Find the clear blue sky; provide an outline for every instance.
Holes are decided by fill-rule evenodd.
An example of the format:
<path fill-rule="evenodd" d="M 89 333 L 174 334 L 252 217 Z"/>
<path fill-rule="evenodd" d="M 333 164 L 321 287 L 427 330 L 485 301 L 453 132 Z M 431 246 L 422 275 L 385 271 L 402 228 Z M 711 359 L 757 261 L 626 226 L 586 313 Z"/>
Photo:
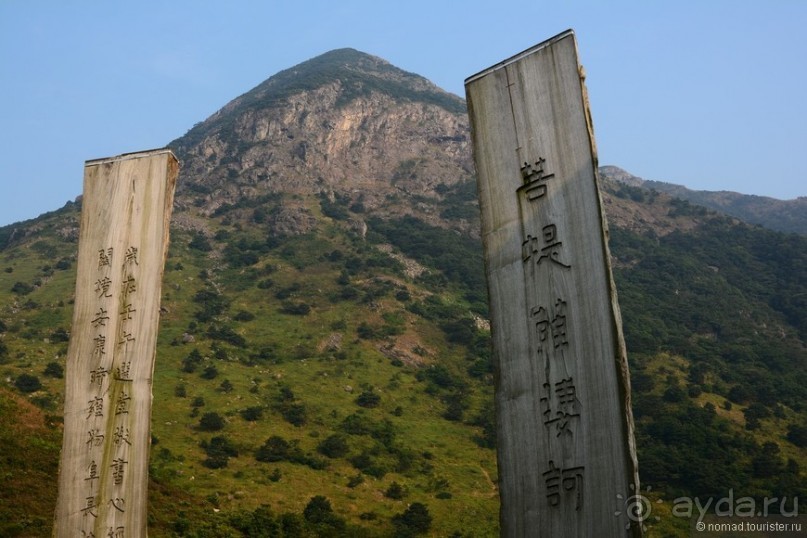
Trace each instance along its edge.
<path fill-rule="evenodd" d="M 382 57 L 401 68 L 424 76 L 447 90 L 464 97 L 463 79 L 570 27 L 576 31 L 582 62 L 586 69 L 601 164 L 614 164 L 644 178 L 667 181 L 705 190 L 731 190 L 786 199 L 807 195 L 807 134 L 807 1 L 641 1 L 627 2 L 523 1 L 357 0 L 237 1 L 92 1 L 0 0 L 0 225 L 31 218 L 60 207 L 81 193 L 84 160 L 164 146 L 234 98 L 279 71 L 335 48 L 350 47 Z"/>

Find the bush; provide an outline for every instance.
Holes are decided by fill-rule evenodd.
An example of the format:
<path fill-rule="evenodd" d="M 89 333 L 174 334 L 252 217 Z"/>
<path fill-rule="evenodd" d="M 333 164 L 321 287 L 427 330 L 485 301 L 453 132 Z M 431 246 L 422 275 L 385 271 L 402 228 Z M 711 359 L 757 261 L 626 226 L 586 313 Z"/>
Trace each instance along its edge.
<path fill-rule="evenodd" d="M 392 482 L 392 483 L 387 489 L 384 493 L 385 497 L 395 500 L 402 500 L 406 493 L 405 488 L 396 482 Z"/>
<path fill-rule="evenodd" d="M 304 316 L 310 313 L 311 307 L 307 304 L 299 302 L 287 301 L 283 301 L 281 308 L 281 312 L 287 314 L 293 315 Z"/>
<path fill-rule="evenodd" d="M 432 522 L 432 518 L 427 507 L 423 503 L 415 502 L 410 505 L 403 513 L 393 516 L 392 522 L 396 530 L 395 536 L 410 536 L 420 534 L 426 534 L 429 530 Z"/>
<path fill-rule="evenodd" d="M 193 373 L 203 360 L 203 356 L 201 354 L 197 349 L 193 349 L 182 361 L 182 371 L 188 373 Z"/>
<path fill-rule="evenodd" d="M 356 398 L 356 402 L 359 406 L 367 408 L 373 408 L 377 407 L 380 403 L 381 399 L 380 395 L 370 390 L 365 390 Z"/>
<path fill-rule="evenodd" d="M 330 458 L 339 458 L 344 456 L 349 452 L 349 448 L 346 437 L 340 434 L 333 434 L 318 444 L 317 449 L 318 452 Z"/>
<path fill-rule="evenodd" d="M 50 341 L 53 343 L 68 342 L 70 338 L 69 333 L 66 329 L 60 327 L 56 329 L 51 333 L 50 337 Z"/>
<path fill-rule="evenodd" d="M 329 500 L 325 496 L 318 495 L 310 499 L 303 512 L 303 516 L 306 521 L 315 525 L 330 527 L 334 529 L 345 529 L 345 521 L 334 514 Z M 332 531 L 325 530 L 316 534 L 325 535 L 331 535 Z"/>
<path fill-rule="evenodd" d="M 199 445 L 206 451 L 208 458 L 201 463 L 206 467 L 214 469 L 223 468 L 227 466 L 229 457 L 238 457 L 238 451 L 229 439 L 224 436 L 215 436 L 208 442 L 203 440 Z"/>
<path fill-rule="evenodd" d="M 19 375 L 15 381 L 15 387 L 22 392 L 26 393 L 30 393 L 35 392 L 41 389 L 42 387 L 41 383 L 38 377 L 23 373 L 24 374 Z"/>
<path fill-rule="evenodd" d="M 787 440 L 799 447 L 803 448 L 807 448 L 807 426 L 803 426 L 795 424 L 789 424 L 787 430 Z"/>
<path fill-rule="evenodd" d="M 208 412 L 203 415 L 200 420 L 199 427 L 202 431 L 218 431 L 224 428 L 225 422 L 223 418 L 218 413 L 214 412 Z"/>
<path fill-rule="evenodd" d="M 243 419 L 247 421 L 255 421 L 259 420 L 262 416 L 263 411 L 263 407 L 259 406 L 254 406 L 243 409 L 240 413 Z"/>
<path fill-rule="evenodd" d="M 295 426 L 303 426 L 307 420 L 307 415 L 305 405 L 301 403 L 297 403 L 295 404 L 285 405 L 281 410 L 281 414 L 285 420 Z"/>
<path fill-rule="evenodd" d="M 55 362 L 51 362 L 47 364 L 43 374 L 48 377 L 58 378 L 59 379 L 63 378 L 64 373 L 64 369 L 59 363 Z"/>
<path fill-rule="evenodd" d="M 21 295 L 26 295 L 30 293 L 34 290 L 34 286 L 18 281 L 12 286 L 11 291 L 14 293 Z"/>
<path fill-rule="evenodd" d="M 217 368 L 213 365 L 208 365 L 200 376 L 205 379 L 211 380 L 218 376 L 218 372 Z"/>
<path fill-rule="evenodd" d="M 256 460 L 263 462 L 274 462 L 283 461 L 287 459 L 292 448 L 290 443 L 280 436 L 274 435 L 267 439 L 263 445 L 259 447 L 255 454 Z"/>
<path fill-rule="evenodd" d="M 234 387 L 230 381 L 225 379 L 220 385 L 218 390 L 225 393 L 229 393 L 233 391 Z"/>

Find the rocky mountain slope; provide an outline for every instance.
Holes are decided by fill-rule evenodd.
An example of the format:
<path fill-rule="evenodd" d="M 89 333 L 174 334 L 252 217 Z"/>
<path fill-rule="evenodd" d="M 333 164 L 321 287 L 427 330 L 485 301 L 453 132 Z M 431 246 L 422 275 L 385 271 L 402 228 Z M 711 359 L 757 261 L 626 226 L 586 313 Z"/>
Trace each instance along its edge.
<path fill-rule="evenodd" d="M 494 536 L 498 532 L 492 368 L 476 196 L 464 102 L 419 77 L 366 54 L 343 48 L 279 73 L 230 103 L 171 144 L 182 163 L 164 283 L 154 391 L 150 526 L 151 536 L 388 536 Z M 807 239 L 757 228 L 663 193 L 605 177 L 603 194 L 631 364 L 642 478 L 653 490 L 658 535 L 688 535 L 688 521 L 670 516 L 670 500 L 682 495 L 725 497 L 729 488 L 753 497 L 804 495 L 804 467 L 807 463 L 807 351 Z M 0 231 L 0 427 L 0 471 L 6 479 L 0 495 L 0 536 L 49 535 L 66 351 L 70 328 L 80 202 Z"/>

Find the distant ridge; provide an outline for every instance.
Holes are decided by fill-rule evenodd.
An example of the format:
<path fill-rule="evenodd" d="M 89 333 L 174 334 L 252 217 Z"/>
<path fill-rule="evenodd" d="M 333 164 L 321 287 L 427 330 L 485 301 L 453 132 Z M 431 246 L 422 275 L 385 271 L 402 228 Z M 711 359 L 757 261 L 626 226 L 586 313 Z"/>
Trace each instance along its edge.
<path fill-rule="evenodd" d="M 801 197 L 791 200 L 780 200 L 764 196 L 750 195 L 729 191 L 710 191 L 692 190 L 680 185 L 651 180 L 645 180 L 615 166 L 604 166 L 599 169 L 602 176 L 630 186 L 666 193 L 673 196 L 740 219 L 752 224 L 757 224 L 777 231 L 798 233 L 803 235 L 807 234 L 807 197 Z"/>

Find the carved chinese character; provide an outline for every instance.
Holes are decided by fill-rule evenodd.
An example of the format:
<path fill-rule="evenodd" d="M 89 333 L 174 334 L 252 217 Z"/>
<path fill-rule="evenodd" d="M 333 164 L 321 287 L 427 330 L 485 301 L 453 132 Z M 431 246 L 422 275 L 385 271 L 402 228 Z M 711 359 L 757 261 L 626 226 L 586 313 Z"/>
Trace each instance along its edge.
<path fill-rule="evenodd" d="M 580 466 L 566 469 L 557 468 L 551 459 L 549 462 L 549 470 L 543 473 L 547 489 L 547 499 L 550 506 L 555 507 L 559 506 L 563 498 L 568 494 L 573 492 L 575 496 L 575 510 L 579 510 L 582 505 L 582 484 L 584 467 Z"/>
<path fill-rule="evenodd" d="M 135 341 L 132 332 L 127 331 L 123 324 L 120 328 L 120 336 L 118 341 L 118 345 L 122 346 L 126 345 L 131 342 Z"/>
<path fill-rule="evenodd" d="M 121 392 L 115 404 L 115 415 L 128 414 L 129 410 L 130 397 L 124 392 Z"/>
<path fill-rule="evenodd" d="M 547 174 L 544 170 L 545 158 L 540 158 L 532 164 L 525 162 L 521 167 L 521 171 L 523 182 L 523 186 L 518 190 L 523 191 L 529 201 L 534 201 L 544 196 L 547 191 L 547 181 L 555 176 L 552 174 Z"/>
<path fill-rule="evenodd" d="M 88 431 L 88 439 L 86 443 L 91 449 L 94 446 L 100 446 L 103 444 L 105 436 L 101 433 L 99 429 L 95 428 Z"/>
<path fill-rule="evenodd" d="M 91 532 L 86 532 L 83 530 L 81 530 L 82 536 L 82 538 L 95 538 L 94 532 L 90 531 Z"/>
<path fill-rule="evenodd" d="M 102 306 L 95 315 L 96 316 L 91 322 L 93 327 L 106 326 L 106 321 L 110 319 L 107 315 L 107 311 Z"/>
<path fill-rule="evenodd" d="M 125 538 L 124 531 L 124 526 L 118 526 L 116 527 L 109 527 L 109 531 L 106 538 Z"/>
<path fill-rule="evenodd" d="M 554 507 L 560 505 L 560 492 L 561 470 L 555 467 L 554 462 L 550 459 L 549 464 L 550 470 L 543 473 L 547 489 L 547 496 L 550 506 Z"/>
<path fill-rule="evenodd" d="M 554 315 L 555 314 L 551 321 L 553 342 L 556 349 L 562 345 L 569 345 L 566 336 L 566 318 L 565 313 L 566 302 L 558 298 L 555 305 Z"/>
<path fill-rule="evenodd" d="M 98 474 L 98 470 L 96 462 L 93 460 L 90 464 L 88 468 L 88 476 L 83 480 L 91 482 L 100 478 Z"/>
<path fill-rule="evenodd" d="M 131 361 L 125 361 L 116 367 L 115 379 L 122 381 L 133 381 L 130 377 L 130 373 Z"/>
<path fill-rule="evenodd" d="M 123 281 L 122 288 L 121 287 L 124 301 L 128 299 L 129 295 L 136 292 L 136 280 L 132 275 L 128 275 L 126 279 Z"/>
<path fill-rule="evenodd" d="M 129 429 L 122 426 L 120 426 L 115 429 L 113 437 L 113 441 L 117 448 L 124 443 L 131 446 Z"/>
<path fill-rule="evenodd" d="M 536 319 L 535 323 L 540 345 L 543 352 L 543 345 L 547 340 L 550 334 L 550 328 L 554 349 L 568 345 L 566 330 L 566 302 L 561 299 L 557 299 L 554 308 L 553 316 L 550 319 L 550 313 L 544 306 L 533 307 L 530 314 Z"/>
<path fill-rule="evenodd" d="M 102 417 L 103 415 L 103 397 L 96 397 L 88 401 L 88 414 L 86 418 L 90 418 L 91 416 Z"/>
<path fill-rule="evenodd" d="M 125 499 L 121 498 L 114 498 L 110 500 L 108 504 L 111 504 L 113 508 L 117 510 L 122 513 L 125 512 Z"/>
<path fill-rule="evenodd" d="M 545 246 L 541 249 L 541 255 L 536 262 L 539 264 L 545 259 L 546 259 L 563 267 L 568 268 L 571 266 L 560 261 L 560 248 L 563 243 L 557 240 L 557 229 L 555 225 L 551 224 L 543 228 L 543 237 Z"/>
<path fill-rule="evenodd" d="M 100 360 L 105 354 L 105 350 L 106 336 L 98 334 L 93 340 L 94 344 L 93 349 L 93 359 Z"/>
<path fill-rule="evenodd" d="M 128 302 L 122 309 L 120 313 L 121 319 L 125 321 L 125 320 L 129 320 L 133 319 L 131 314 L 137 311 L 134 309 L 132 304 Z"/>
<path fill-rule="evenodd" d="M 526 239 L 522 244 L 522 261 L 526 263 L 532 258 L 539 265 L 546 260 L 565 268 L 571 268 L 569 264 L 563 262 L 560 257 L 561 253 L 562 242 L 557 240 L 557 228 L 555 224 L 550 224 L 542 229 L 543 247 L 539 241 L 539 238 L 528 234 Z"/>
<path fill-rule="evenodd" d="M 84 516 L 91 515 L 97 518 L 96 508 L 97 510 L 96 497 L 94 496 L 86 497 L 86 502 L 85 506 L 81 510 Z"/>
<path fill-rule="evenodd" d="M 138 249 L 133 246 L 126 250 L 124 265 L 129 264 L 139 265 L 137 259 L 138 253 Z"/>
<path fill-rule="evenodd" d="M 113 248 L 111 247 L 105 250 L 100 248 L 99 252 L 99 261 L 98 266 L 99 268 L 110 265 L 113 252 Z"/>
<path fill-rule="evenodd" d="M 571 436 L 573 433 L 570 424 L 571 419 L 579 417 L 579 402 L 576 397 L 576 390 L 573 381 L 573 377 L 568 377 L 554 384 L 555 388 L 554 393 L 555 397 L 553 401 L 549 383 L 544 383 L 543 386 L 545 396 L 540 398 L 542 412 L 544 419 L 544 424 L 549 427 L 554 426 L 556 430 L 556 437 L 560 437 L 564 433 Z"/>
<path fill-rule="evenodd" d="M 109 292 L 112 282 L 108 277 L 104 277 L 97 280 L 95 290 L 99 298 L 111 297 L 113 296 Z"/>
<path fill-rule="evenodd" d="M 123 483 L 125 467 L 129 462 L 121 458 L 116 458 L 110 466 L 113 470 L 113 481 L 115 485 L 119 485 Z"/>
<path fill-rule="evenodd" d="M 101 387 L 106 376 L 110 371 L 100 366 L 90 371 L 90 384 L 96 384 Z"/>

